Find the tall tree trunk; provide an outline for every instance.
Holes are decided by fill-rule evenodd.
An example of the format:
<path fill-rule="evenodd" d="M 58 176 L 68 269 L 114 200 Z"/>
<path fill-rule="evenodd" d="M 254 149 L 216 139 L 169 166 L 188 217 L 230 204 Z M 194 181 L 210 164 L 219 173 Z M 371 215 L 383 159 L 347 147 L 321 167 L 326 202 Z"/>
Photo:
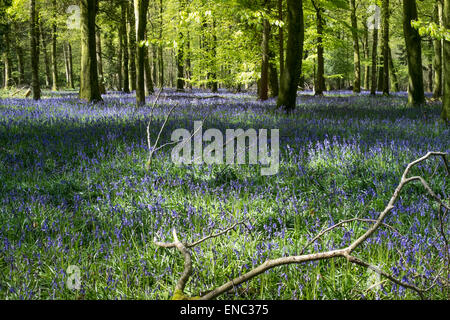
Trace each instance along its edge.
<path fill-rule="evenodd" d="M 323 35 L 323 21 L 322 14 L 323 8 L 320 7 L 320 4 L 315 4 L 314 0 L 312 2 L 314 6 L 316 13 L 317 32 L 318 36 L 317 41 L 317 74 L 315 84 L 315 95 L 322 95 L 325 89 L 324 68 L 324 58 Z"/>
<path fill-rule="evenodd" d="M 48 56 L 46 34 L 45 34 L 42 22 L 39 18 L 38 20 L 39 26 L 39 33 L 42 43 L 42 51 L 44 59 L 45 69 L 45 77 L 46 87 L 49 87 L 51 82 L 51 81 L 50 60 Z"/>
<path fill-rule="evenodd" d="M 421 38 L 418 31 L 412 27 L 411 22 L 418 19 L 416 1 L 414 0 L 403 0 L 403 27 L 406 46 L 408 66 L 409 83 L 408 88 L 408 103 L 412 105 L 420 105 L 425 102 L 422 67 L 422 61 Z"/>
<path fill-rule="evenodd" d="M 367 62 L 369 61 L 369 51 L 370 53 L 369 44 L 369 32 L 367 24 L 368 23 L 364 23 L 364 50 L 363 48 L 364 53 L 364 57 L 366 61 L 366 64 L 364 68 L 364 86 L 365 90 L 370 90 L 370 66 Z"/>
<path fill-rule="evenodd" d="M 135 23 L 136 25 L 136 68 L 136 101 L 137 105 L 145 105 L 145 64 L 146 52 L 148 52 L 148 47 L 144 44 L 145 40 L 146 27 L 147 19 L 147 15 L 149 0 L 134 0 Z M 148 65 L 148 59 L 147 62 Z M 151 76 L 150 79 L 151 82 Z"/>
<path fill-rule="evenodd" d="M 192 75 L 191 55 L 191 43 L 190 34 L 188 30 L 187 34 L 186 45 L 186 51 L 185 53 L 186 57 L 185 61 L 186 71 L 185 69 L 186 75 L 187 80 L 188 78 L 188 83 L 187 85 L 190 90 L 192 90 L 192 81 L 191 83 Z"/>
<path fill-rule="evenodd" d="M 210 82 L 211 92 L 216 93 L 218 92 L 217 71 L 216 59 L 217 49 L 217 43 L 216 26 L 216 22 L 214 17 L 213 16 L 212 30 L 212 34 L 211 49 L 212 53 L 211 58 L 211 68 L 210 66 L 211 71 L 209 76 Z"/>
<path fill-rule="evenodd" d="M 373 31 L 372 54 L 371 69 L 371 95 L 376 95 L 377 87 L 377 58 L 378 38 L 378 29 L 376 25 Z"/>
<path fill-rule="evenodd" d="M 269 96 L 273 98 L 273 97 L 277 97 L 279 93 L 279 82 L 278 84 L 279 78 L 275 61 L 275 54 L 273 50 L 269 47 Z"/>
<path fill-rule="evenodd" d="M 72 47 L 69 41 L 67 45 L 68 53 L 69 71 L 69 87 L 73 89 L 75 88 L 74 84 L 73 67 L 73 62 Z"/>
<path fill-rule="evenodd" d="M 98 73 L 99 89 L 101 94 L 105 94 L 106 90 L 104 80 L 103 66 L 102 53 L 101 35 L 101 31 L 97 27 L 96 38 L 96 47 L 97 65 Z"/>
<path fill-rule="evenodd" d="M 437 99 L 442 96 L 442 70 L 443 72 L 442 63 L 442 39 L 434 39 L 433 43 L 434 51 L 433 65 L 434 73 L 433 97 L 433 98 Z M 436 0 L 435 9 L 433 14 L 434 18 L 434 21 L 437 25 L 442 26 L 442 17 L 443 13 L 442 8 L 442 0 Z"/>
<path fill-rule="evenodd" d="M 52 45 L 51 49 L 52 63 L 52 91 L 57 91 L 58 89 L 58 79 L 57 58 L 57 26 L 55 21 L 52 24 Z M 53 10 L 53 16 L 54 20 L 56 20 L 56 0 L 53 0 L 52 4 Z"/>
<path fill-rule="evenodd" d="M 262 43 L 261 45 L 262 51 L 261 74 L 259 90 L 259 99 L 264 101 L 268 99 L 269 69 L 269 49 L 270 27 L 269 20 L 265 19 L 263 21 L 263 28 Z"/>
<path fill-rule="evenodd" d="M 149 48 L 145 47 L 144 65 L 145 73 L 145 93 L 146 95 L 150 95 L 154 93 L 154 88 L 152 76 L 152 72 L 150 64 L 149 53 Z"/>
<path fill-rule="evenodd" d="M 31 85 L 33 97 L 34 100 L 39 100 L 41 95 L 40 85 L 39 78 L 39 48 L 38 44 L 39 40 L 37 20 L 38 18 L 38 13 L 37 13 L 35 0 L 30 0 L 30 43 L 31 57 L 32 79 Z"/>
<path fill-rule="evenodd" d="M 184 36 L 182 32 L 178 32 L 178 46 L 176 56 L 176 60 L 177 76 L 176 87 L 177 91 L 181 92 L 184 91 L 184 79 L 183 81 L 184 75 Z"/>
<path fill-rule="evenodd" d="M 96 16 L 98 8 L 97 0 L 80 0 L 81 14 L 81 61 L 80 84 L 80 99 L 90 102 L 95 102 L 102 101 L 102 99 L 99 88 L 96 49 Z"/>
<path fill-rule="evenodd" d="M 133 10 L 133 6 L 127 3 L 128 31 L 128 36 L 129 58 L 129 78 L 130 90 L 132 91 L 136 90 L 136 86 L 137 76 L 136 70 L 137 66 L 136 65 L 136 25 L 135 16 Z"/>
<path fill-rule="evenodd" d="M 288 13 L 287 20 L 288 36 L 286 62 L 282 78 L 279 96 L 277 102 L 277 107 L 282 107 L 287 111 L 292 111 L 295 109 L 296 103 L 297 90 L 302 68 L 302 60 L 304 35 L 303 0 L 287 0 Z"/>
<path fill-rule="evenodd" d="M 281 81 L 282 75 L 284 71 L 284 27 L 280 25 L 279 30 L 279 56 L 280 62 L 279 60 L 280 68 L 280 83 Z M 283 0 L 278 0 L 278 19 L 283 22 Z"/>
<path fill-rule="evenodd" d="M 379 58 L 379 63 L 378 61 L 379 66 L 378 71 L 378 77 L 377 90 L 381 92 L 383 92 L 384 82 L 384 58 L 382 53 Z"/>
<path fill-rule="evenodd" d="M 25 82 L 25 72 L 24 55 L 23 48 L 19 45 L 17 45 L 16 49 L 17 53 L 18 69 L 19 74 L 19 78 L 18 85 L 23 85 Z"/>
<path fill-rule="evenodd" d="M 65 43 L 63 43 L 63 47 L 64 61 L 65 67 L 66 83 L 66 87 L 69 87 L 69 68 L 68 55 L 68 51 L 67 47 Z"/>
<path fill-rule="evenodd" d="M 444 40 L 443 47 L 444 75 L 444 81 L 443 85 L 444 91 L 442 117 L 447 123 L 450 121 L 450 41 L 448 40 Z M 443 11 L 443 25 L 447 30 L 450 29 L 450 0 L 444 0 Z"/>
<path fill-rule="evenodd" d="M 384 95 L 389 95 L 389 37 L 389 0 L 383 0 L 382 5 L 383 28 L 382 35 L 382 41 L 383 63 L 383 83 L 382 90 Z"/>
<path fill-rule="evenodd" d="M 389 64 L 389 69 L 391 84 L 392 89 L 394 92 L 398 92 L 399 91 L 399 87 L 398 80 L 395 67 L 392 56 L 392 51 L 390 47 L 389 48 L 388 52 Z"/>
<path fill-rule="evenodd" d="M 360 63 L 361 65 L 360 58 L 359 42 L 358 33 L 358 28 L 356 12 L 356 7 L 355 0 L 351 0 L 351 12 L 352 34 L 353 41 L 354 59 L 354 76 L 353 93 L 361 93 L 361 72 Z"/>
<path fill-rule="evenodd" d="M 128 34 L 127 30 L 128 12 L 128 5 L 125 0 L 121 2 L 121 25 L 119 28 L 120 35 L 122 46 L 122 55 L 123 63 L 121 67 L 123 79 L 122 88 L 121 90 L 126 93 L 130 93 L 130 85 L 129 68 L 130 64 L 129 55 Z"/>
<path fill-rule="evenodd" d="M 160 4 L 159 8 L 160 18 L 159 41 L 160 41 L 158 49 L 159 53 L 158 56 L 159 62 L 158 60 L 159 66 L 159 84 L 160 88 L 164 87 L 164 67 L 163 46 L 162 42 L 163 38 L 163 0 L 160 0 Z"/>
<path fill-rule="evenodd" d="M 8 89 L 12 84 L 12 78 L 11 73 L 12 75 L 12 69 L 11 71 L 12 65 L 10 55 L 10 47 L 9 30 L 7 30 L 4 35 L 4 43 L 5 45 L 3 54 L 4 66 L 5 69 L 4 72 L 5 75 L 4 84 L 5 89 Z"/>
<path fill-rule="evenodd" d="M 122 21 L 121 24 L 118 29 L 118 42 L 119 46 L 117 56 L 118 60 L 117 67 L 117 75 L 118 81 L 117 90 L 119 91 L 123 91 L 124 89 L 123 77 L 124 71 L 123 73 L 124 64 L 123 60 L 124 54 L 124 50 L 123 41 L 124 34 L 122 31 Z"/>

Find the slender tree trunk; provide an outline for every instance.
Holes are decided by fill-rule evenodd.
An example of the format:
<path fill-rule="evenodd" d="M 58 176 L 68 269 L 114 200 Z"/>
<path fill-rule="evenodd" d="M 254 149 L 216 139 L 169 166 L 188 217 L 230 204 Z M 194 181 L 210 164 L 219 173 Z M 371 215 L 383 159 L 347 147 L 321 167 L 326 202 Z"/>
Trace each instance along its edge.
<path fill-rule="evenodd" d="M 67 45 L 68 53 L 69 71 L 69 87 L 73 89 L 75 88 L 74 84 L 73 67 L 73 62 L 72 47 L 69 41 Z"/>
<path fill-rule="evenodd" d="M 370 67 L 368 63 L 367 65 L 367 61 L 369 61 L 369 32 L 368 28 L 367 23 L 364 23 L 364 49 L 363 49 L 366 62 L 366 64 L 364 68 L 364 86 L 365 90 L 370 90 Z"/>
<path fill-rule="evenodd" d="M 95 102 L 102 101 L 102 99 L 99 88 L 96 49 L 96 15 L 98 8 L 97 0 L 80 0 L 81 14 L 81 61 L 80 84 L 80 99 L 90 102 Z"/>
<path fill-rule="evenodd" d="M 448 124 L 450 120 L 450 41 L 448 40 L 444 40 L 443 47 L 444 75 L 444 81 L 443 85 L 444 91 L 442 117 Z M 450 0 L 444 0 L 443 11 L 443 25 L 447 30 L 450 29 Z"/>
<path fill-rule="evenodd" d="M 184 79 L 183 81 L 184 75 L 184 36 L 182 32 L 178 32 L 178 46 L 176 56 L 176 60 L 177 76 L 176 87 L 177 91 L 182 92 L 184 91 Z"/>
<path fill-rule="evenodd" d="M 124 89 L 124 83 L 123 78 L 124 70 L 123 72 L 124 64 L 123 60 L 124 52 L 124 47 L 123 43 L 124 41 L 123 36 L 124 38 L 124 34 L 122 31 L 122 21 L 120 27 L 119 25 L 118 36 L 118 43 L 119 45 L 117 57 L 118 58 L 117 69 L 117 73 L 118 83 L 117 90 L 119 91 L 123 91 Z"/>
<path fill-rule="evenodd" d="M 399 91 L 399 87 L 398 80 L 395 67 L 392 56 L 392 51 L 390 47 L 389 48 L 388 52 L 389 64 L 389 69 L 391 84 L 392 89 L 394 92 L 398 92 Z"/>
<path fill-rule="evenodd" d="M 261 49 L 262 47 L 262 53 L 261 74 L 259 90 L 259 99 L 263 101 L 268 99 L 269 69 L 269 48 L 270 26 L 268 19 L 263 19 L 263 31 Z"/>
<path fill-rule="evenodd" d="M 18 69 L 19 74 L 19 78 L 18 85 L 23 85 L 25 82 L 25 72 L 24 55 L 23 48 L 19 45 L 17 45 L 16 49 L 17 53 Z"/>
<path fill-rule="evenodd" d="M 442 63 L 442 39 L 434 39 L 433 43 L 434 51 L 433 65 L 434 75 L 433 98 L 437 99 L 442 96 L 442 70 L 443 72 Z M 442 26 L 442 17 L 443 13 L 442 8 L 442 0 L 436 0 L 435 9 L 433 14 L 434 18 L 434 22 L 440 26 Z"/>
<path fill-rule="evenodd" d="M 129 70 L 130 64 L 129 55 L 128 34 L 127 30 L 128 12 L 128 5 L 126 1 L 121 1 L 121 25 L 119 30 L 122 46 L 123 51 L 122 52 L 123 59 L 122 70 L 123 81 L 122 85 L 122 91 L 126 93 L 130 93 L 130 81 Z"/>
<path fill-rule="evenodd" d="M 275 58 L 275 54 L 273 50 L 269 47 L 269 96 L 273 98 L 273 97 L 277 97 L 279 93 L 279 84 L 278 82 L 279 78 L 276 64 L 274 60 Z"/>
<path fill-rule="evenodd" d="M 293 111 L 296 106 L 297 89 L 302 68 L 302 62 L 304 34 L 303 4 L 303 0 L 287 0 L 288 13 L 287 20 L 287 24 L 288 34 L 286 62 L 281 83 L 280 92 L 278 97 L 277 106 L 282 107 L 287 111 Z"/>
<path fill-rule="evenodd" d="M 162 89 L 164 86 L 164 67 L 163 46 L 162 42 L 163 38 L 163 2 L 164 1 L 160 0 L 160 8 L 159 6 L 160 12 L 160 21 L 159 38 L 160 42 L 158 50 L 159 50 L 158 59 L 159 57 L 159 85 Z"/>
<path fill-rule="evenodd" d="M 217 43 L 216 26 L 216 22 L 213 16 L 212 30 L 212 34 L 211 49 L 212 53 L 211 58 L 211 70 L 209 78 L 210 78 L 211 82 L 211 92 L 216 93 L 218 92 L 217 71 L 216 59 L 217 49 Z"/>
<path fill-rule="evenodd" d="M 428 86 L 428 92 L 433 92 L 433 70 L 432 63 L 429 63 L 427 68 L 428 78 L 427 84 Z"/>
<path fill-rule="evenodd" d="M 280 62 L 279 60 L 280 68 L 280 83 L 281 81 L 282 75 L 284 71 L 284 27 L 280 25 L 279 30 L 279 56 Z M 278 0 L 278 19 L 283 22 L 283 0 Z"/>
<path fill-rule="evenodd" d="M 389 95 L 389 37 L 389 0 L 383 0 L 382 5 L 383 28 L 382 41 L 383 63 L 383 83 L 382 90 L 384 95 Z"/>
<path fill-rule="evenodd" d="M 146 95 L 150 95 L 154 93 L 154 88 L 152 76 L 152 72 L 150 64 L 149 53 L 149 48 L 145 47 L 144 65 L 145 73 L 145 93 Z"/>
<path fill-rule="evenodd" d="M 412 105 L 420 105 L 425 102 L 423 78 L 422 65 L 422 61 L 421 38 L 418 31 L 412 27 L 411 22 L 418 19 L 416 1 L 414 0 L 403 0 L 403 27 L 406 46 L 408 65 L 409 82 L 408 89 L 408 103 Z"/>
<path fill-rule="evenodd" d="M 66 83 L 66 87 L 69 87 L 69 68 L 68 55 L 68 51 L 67 47 L 65 43 L 63 43 L 63 47 L 64 61 L 65 69 Z"/>
<path fill-rule="evenodd" d="M 12 65 L 10 55 L 10 47 L 9 30 L 7 30 L 4 35 L 4 45 L 5 45 L 3 54 L 4 66 L 5 69 L 4 72 L 5 75 L 4 84 L 5 89 L 8 89 L 12 84 L 12 79 L 11 75 L 12 73 L 12 69 L 11 71 Z"/>
<path fill-rule="evenodd" d="M 144 44 L 145 38 L 148 6 L 149 4 L 149 0 L 134 0 L 135 23 L 136 25 L 136 40 L 136 74 L 137 78 L 136 85 L 136 99 L 137 105 L 145 105 L 145 86 L 146 52 L 148 52 L 148 47 Z M 147 66 L 148 64 L 148 58 L 147 60 Z M 150 81 L 151 83 L 151 76 Z"/>
<path fill-rule="evenodd" d="M 188 78 L 188 83 L 187 85 L 190 90 L 192 90 L 192 84 L 191 80 L 192 76 L 191 55 L 191 45 L 190 34 L 188 30 L 187 34 L 186 45 L 186 51 L 185 53 L 186 57 L 185 61 L 186 71 L 185 69 L 186 75 L 187 80 Z"/>
<path fill-rule="evenodd" d="M 324 70 L 324 58 L 323 35 L 323 23 L 322 12 L 323 10 L 318 3 L 317 6 L 313 0 L 313 4 L 315 8 L 316 14 L 317 32 L 318 36 L 317 41 L 317 75 L 315 83 L 315 95 L 322 95 L 325 89 Z"/>
<path fill-rule="evenodd" d="M 361 93 L 361 72 L 360 63 L 361 65 L 360 58 L 359 42 L 358 33 L 358 28 L 356 12 L 356 7 L 355 0 L 351 0 L 351 11 L 352 33 L 353 42 L 354 58 L 354 76 L 353 93 Z"/>
<path fill-rule="evenodd" d="M 101 35 L 101 31 L 97 28 L 96 37 L 96 49 L 97 63 L 98 73 L 99 89 L 101 94 L 105 94 L 106 90 L 104 80 L 103 66 L 102 53 Z"/>
<path fill-rule="evenodd" d="M 57 58 L 57 28 L 56 23 L 55 21 L 52 25 L 52 45 L 51 49 L 52 63 L 52 91 L 57 91 L 58 89 L 58 79 Z M 56 21 L 56 0 L 53 0 L 52 4 L 53 8 L 53 17 Z"/>
<path fill-rule="evenodd" d="M 376 26 L 373 30 L 373 35 L 372 52 L 371 73 L 371 95 L 376 95 L 377 87 L 377 58 L 378 38 L 378 30 Z"/>
<path fill-rule="evenodd" d="M 136 23 L 132 4 L 127 4 L 128 30 L 128 36 L 129 58 L 129 78 L 130 90 L 132 91 L 136 90 L 136 84 L 137 78 L 136 67 L 137 69 L 136 62 L 136 26 L 135 28 Z"/>
<path fill-rule="evenodd" d="M 43 25 L 41 20 L 39 19 L 39 32 L 42 43 L 42 51 L 44 59 L 45 69 L 45 73 L 46 87 L 49 87 L 51 82 L 51 81 L 50 60 L 48 56 L 47 47 L 46 35 L 44 31 Z"/>
<path fill-rule="evenodd" d="M 157 84 L 157 50 L 156 46 L 152 44 L 152 77 L 154 86 L 158 85 Z"/>
<path fill-rule="evenodd" d="M 40 85 L 39 80 L 39 48 L 38 44 L 39 40 L 37 20 L 38 18 L 38 13 L 37 13 L 35 0 L 30 0 L 30 43 L 31 57 L 32 79 L 31 85 L 33 97 L 34 100 L 39 100 L 41 95 Z"/>
<path fill-rule="evenodd" d="M 378 64 L 379 64 L 380 67 L 378 69 L 378 78 L 377 89 L 378 91 L 383 92 L 384 82 L 384 59 L 383 55 L 380 55 Z"/>

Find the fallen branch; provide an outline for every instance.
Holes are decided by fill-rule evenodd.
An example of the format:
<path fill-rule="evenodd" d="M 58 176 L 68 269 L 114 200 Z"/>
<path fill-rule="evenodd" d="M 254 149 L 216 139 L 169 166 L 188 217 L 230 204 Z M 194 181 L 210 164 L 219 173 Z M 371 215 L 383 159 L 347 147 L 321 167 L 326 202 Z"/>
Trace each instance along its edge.
<path fill-rule="evenodd" d="M 440 157 L 443 159 L 445 168 L 448 176 L 449 172 L 448 163 L 446 158 L 447 154 L 440 152 L 428 152 L 426 155 L 408 164 L 403 174 L 399 183 L 385 209 L 381 212 L 376 220 L 368 219 L 358 219 L 358 218 L 342 221 L 322 231 L 310 241 L 306 245 L 298 256 L 291 256 L 268 260 L 262 264 L 242 275 L 237 277 L 201 296 L 199 299 L 206 300 L 213 299 L 265 272 L 276 267 L 291 264 L 300 264 L 306 262 L 337 258 L 343 258 L 352 263 L 371 269 L 396 284 L 414 291 L 423 299 L 426 291 L 430 289 L 421 289 L 411 284 L 398 280 L 393 276 L 374 266 L 352 255 L 352 252 L 366 240 L 375 233 L 380 226 L 387 226 L 393 229 L 394 228 L 382 222 L 387 214 L 391 212 L 399 197 L 401 191 L 407 184 L 418 181 L 422 184 L 431 198 L 438 202 L 440 206 L 448 210 L 449 206 L 442 201 L 432 190 L 423 178 L 419 176 L 408 178 L 407 176 L 412 167 L 426 160 L 431 157 Z M 362 235 L 345 248 L 323 252 L 308 254 L 303 254 L 308 246 L 325 234 L 344 224 L 354 221 L 374 222 L 374 224 Z M 192 263 L 190 254 L 188 249 L 209 239 L 223 234 L 233 229 L 235 225 L 219 233 L 202 239 L 189 245 L 183 244 L 178 240 L 175 229 L 173 232 L 174 242 L 169 244 L 156 243 L 156 245 L 167 248 L 171 248 L 176 247 L 182 254 L 185 260 L 185 264 L 184 271 L 176 287 L 176 294 L 174 298 L 187 299 L 183 292 L 186 284 L 192 272 Z"/>

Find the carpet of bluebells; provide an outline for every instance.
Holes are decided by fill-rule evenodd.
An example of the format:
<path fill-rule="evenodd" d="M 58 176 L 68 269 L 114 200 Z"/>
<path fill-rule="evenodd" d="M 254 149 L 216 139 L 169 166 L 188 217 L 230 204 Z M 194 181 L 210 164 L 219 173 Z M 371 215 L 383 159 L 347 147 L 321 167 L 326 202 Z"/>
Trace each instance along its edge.
<path fill-rule="evenodd" d="M 181 93 L 165 90 L 157 102 L 151 135 L 155 139 L 167 113 L 174 104 L 178 104 L 162 135 L 161 143 L 170 142 L 171 133 L 177 128 L 192 130 L 194 121 L 206 118 L 202 129 L 216 128 L 222 131 L 233 128 L 280 129 L 280 172 L 275 176 L 261 176 L 258 165 L 175 165 L 171 160 L 171 146 L 156 152 L 150 171 L 145 169 L 148 151 L 146 133 L 153 97 L 148 97 L 148 105 L 136 109 L 134 96 L 113 92 L 104 95 L 104 103 L 95 105 L 80 102 L 74 92 L 47 93 L 42 101 L 5 97 L 0 100 L 0 299 L 170 299 L 183 266 L 183 259 L 176 250 L 155 247 L 154 240 L 172 242 L 171 230 L 175 228 L 183 242 L 195 241 L 244 219 L 245 225 L 221 237 L 210 239 L 193 249 L 193 275 L 186 288 L 186 294 L 195 296 L 214 288 L 271 258 L 299 254 L 304 245 L 321 230 L 341 220 L 357 217 L 375 219 L 388 202 L 407 164 L 430 151 L 450 152 L 450 128 L 438 120 L 441 107 L 440 103 L 431 103 L 419 109 L 407 107 L 405 94 L 371 97 L 366 94 L 354 96 L 350 92 L 330 93 L 323 97 L 315 97 L 308 93 L 299 94 L 297 111 L 289 115 L 273 111 L 276 101 L 259 102 L 253 94 L 220 92 L 216 95 L 200 91 Z M 355 251 L 355 255 L 404 281 L 428 290 L 425 296 L 432 299 L 449 299 L 448 247 L 445 240 L 450 238 L 449 220 L 419 184 L 411 184 L 405 188 L 393 211 L 384 221 L 393 228 L 383 227 Z M 230 299 L 419 299 L 415 292 L 387 281 L 371 271 L 340 258 L 275 268 L 219 297 Z M 314 243 L 306 252 L 314 252 L 344 247 L 370 227 L 370 223 L 354 222 L 333 231 Z M 441 159 L 430 159 L 413 170 L 412 174 L 421 174 L 441 198 L 448 202 L 450 190 Z M 68 269 L 71 264 L 81 269 L 81 289 L 72 291 L 67 285 Z"/>

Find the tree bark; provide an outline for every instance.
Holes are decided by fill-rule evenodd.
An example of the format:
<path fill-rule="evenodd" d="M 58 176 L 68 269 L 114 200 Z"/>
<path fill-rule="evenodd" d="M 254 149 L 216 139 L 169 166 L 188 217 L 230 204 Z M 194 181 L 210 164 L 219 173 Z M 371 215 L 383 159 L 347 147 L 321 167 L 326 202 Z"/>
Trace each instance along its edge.
<path fill-rule="evenodd" d="M 411 105 L 422 105 L 425 101 L 423 78 L 422 65 L 422 61 L 421 38 L 418 31 L 411 26 L 411 22 L 418 19 L 416 1 L 414 0 L 403 0 L 403 25 L 406 48 L 407 53 L 409 81 L 408 88 L 408 103 Z"/>
<path fill-rule="evenodd" d="M 217 49 L 217 43 L 216 26 L 216 22 L 214 17 L 213 16 L 212 30 L 212 34 L 211 49 L 212 53 L 211 58 L 211 64 L 210 69 L 211 69 L 209 77 L 210 81 L 211 92 L 213 93 L 217 93 L 218 92 L 217 71 L 216 59 Z"/>
<path fill-rule="evenodd" d="M 176 83 L 176 87 L 177 91 L 182 92 L 184 91 L 184 79 L 183 81 L 184 75 L 184 36 L 182 32 L 178 32 L 178 46 L 176 56 L 177 79 Z"/>
<path fill-rule="evenodd" d="M 382 5 L 383 28 L 382 41 L 383 63 L 383 85 L 382 87 L 383 95 L 389 95 L 389 50 L 390 52 L 389 45 L 389 0 L 383 0 Z"/>
<path fill-rule="evenodd" d="M 24 56 L 23 47 L 22 49 L 21 45 L 17 45 L 16 49 L 17 53 L 18 68 L 19 76 L 18 80 L 18 85 L 23 85 L 25 82 L 25 71 Z"/>
<path fill-rule="evenodd" d="M 41 95 L 40 85 L 39 78 L 39 49 L 38 44 L 39 40 L 38 29 L 37 21 L 38 17 L 35 0 L 30 0 L 30 43 L 31 57 L 32 79 L 31 85 L 33 97 L 34 100 L 39 100 Z"/>
<path fill-rule="evenodd" d="M 146 31 L 147 15 L 149 0 L 134 0 L 135 23 L 136 25 L 136 69 L 136 101 L 137 105 L 145 105 L 145 66 L 146 52 L 148 52 L 148 49 L 145 43 L 145 35 Z M 148 63 L 148 57 L 147 59 L 147 65 Z M 151 82 L 151 76 L 150 79 Z"/>
<path fill-rule="evenodd" d="M 149 48 L 145 47 L 144 65 L 145 75 L 145 93 L 146 95 L 150 95 L 154 93 L 154 88 L 152 76 L 152 72 L 150 64 L 149 53 Z"/>
<path fill-rule="evenodd" d="M 279 60 L 280 68 L 280 83 L 281 81 L 282 75 L 284 71 L 284 27 L 280 25 L 279 30 L 279 56 L 280 62 Z M 283 0 L 278 0 L 278 15 L 279 13 L 278 19 L 283 22 Z"/>
<path fill-rule="evenodd" d="M 45 69 L 45 79 L 46 87 L 49 87 L 51 82 L 51 81 L 50 60 L 48 56 L 47 47 L 46 35 L 45 34 L 42 22 L 39 18 L 38 20 L 39 26 L 39 33 L 42 43 L 42 51 L 44 59 Z"/>
<path fill-rule="evenodd" d="M 121 71 L 122 75 L 121 90 L 126 93 L 130 93 L 129 70 L 129 53 L 127 25 L 128 5 L 125 0 L 121 2 L 121 24 L 119 28 L 119 33 L 120 33 L 119 37 L 121 42 L 122 52 L 122 60 Z"/>
<path fill-rule="evenodd" d="M 164 87 L 164 67 L 163 46 L 162 42 L 163 38 L 163 2 L 164 1 L 160 0 L 160 8 L 159 6 L 160 12 L 160 26 L 159 39 L 160 43 L 158 49 L 159 53 L 158 56 L 159 62 L 158 60 L 159 66 L 159 84 L 160 88 Z"/>
<path fill-rule="evenodd" d="M 392 56 L 392 51 L 390 47 L 389 48 L 388 52 L 389 64 L 389 69 L 391 84 L 392 89 L 394 92 L 398 92 L 399 91 L 399 87 L 398 80 L 395 67 Z"/>
<path fill-rule="evenodd" d="M 104 80 L 103 66 L 102 53 L 101 35 L 101 31 L 97 27 L 96 38 L 96 47 L 97 65 L 98 73 L 99 89 L 101 94 L 105 94 L 106 90 Z"/>
<path fill-rule="evenodd" d="M 441 116 L 448 124 L 450 120 L 450 40 L 444 40 L 443 47 L 444 74 L 444 81 L 443 85 L 444 89 L 443 108 Z M 444 0 L 443 11 L 443 25 L 447 30 L 450 29 L 450 0 Z"/>
<path fill-rule="evenodd" d="M 372 54 L 371 69 L 371 95 L 376 95 L 377 87 L 377 58 L 378 38 L 378 30 L 376 25 L 373 31 Z"/>
<path fill-rule="evenodd" d="M 97 102 L 102 101 L 102 99 L 99 88 L 96 49 L 96 24 L 95 24 L 98 7 L 97 6 L 97 0 L 80 0 L 81 14 L 81 61 L 80 84 L 80 99 L 90 102 Z"/>
<path fill-rule="evenodd" d="M 273 50 L 269 47 L 269 96 L 273 98 L 273 97 L 277 97 L 279 93 L 279 82 L 278 84 L 279 78 L 275 61 L 275 54 Z"/>
<path fill-rule="evenodd" d="M 4 83 L 4 88 L 7 89 L 12 85 L 12 78 L 11 73 L 12 75 L 12 69 L 11 71 L 12 65 L 10 55 L 10 47 L 9 30 L 7 30 L 4 35 L 4 43 L 5 45 L 3 54 L 4 66 L 4 76 L 5 74 Z"/>
<path fill-rule="evenodd" d="M 363 48 L 365 60 L 369 62 L 369 32 L 368 28 L 367 23 L 364 23 L 364 48 Z M 364 86 L 365 90 L 370 90 L 370 68 L 369 64 L 366 63 L 365 67 L 364 68 Z"/>
<path fill-rule="evenodd" d="M 289 112 L 294 110 L 296 106 L 297 89 L 302 68 L 302 59 L 304 35 L 303 2 L 302 0 L 287 0 L 288 13 L 287 18 L 288 37 L 286 61 L 281 83 L 280 91 L 277 102 L 277 107 L 282 107 Z"/>
<path fill-rule="evenodd" d="M 359 42 L 358 33 L 358 28 L 356 12 L 356 7 L 355 0 L 351 0 L 351 12 L 352 34 L 353 41 L 354 59 L 354 74 L 353 93 L 361 93 L 361 70 L 360 63 L 361 65 L 360 58 Z"/>
<path fill-rule="evenodd" d="M 383 53 L 382 53 L 379 58 L 378 65 L 379 63 L 378 74 L 378 78 L 377 89 L 379 92 L 383 92 L 384 84 L 384 60 Z"/>
<path fill-rule="evenodd" d="M 136 29 L 135 25 L 136 25 L 135 17 L 132 6 L 126 2 L 127 9 L 128 27 L 128 39 L 129 61 L 129 89 L 132 91 L 136 90 L 137 72 L 136 67 L 137 69 L 136 62 Z"/>
<path fill-rule="evenodd" d="M 312 2 L 316 12 L 317 34 L 318 34 L 317 41 L 317 74 L 315 84 L 315 95 L 322 95 L 325 89 L 324 68 L 324 58 L 323 35 L 323 22 L 322 13 L 323 9 L 320 4 L 316 4 L 313 0 Z"/>
<path fill-rule="evenodd" d="M 69 87 L 69 68 L 68 55 L 68 51 L 67 47 L 65 43 L 63 43 L 63 47 L 64 61 L 65 67 L 66 83 L 66 87 Z"/>
<path fill-rule="evenodd" d="M 73 89 L 75 88 L 74 84 L 73 67 L 73 62 L 72 47 L 69 41 L 67 45 L 68 53 L 69 71 L 69 87 Z"/>
<path fill-rule="evenodd" d="M 433 98 L 437 99 L 442 96 L 442 73 L 443 69 L 442 64 L 442 53 L 443 55 L 442 46 L 442 39 L 433 39 L 434 54 L 433 63 L 434 75 Z M 437 25 L 442 26 L 442 14 L 443 16 L 442 7 L 442 0 L 436 0 L 435 9 L 433 14 L 434 18 L 434 21 Z"/>
<path fill-rule="evenodd" d="M 57 58 L 57 27 L 56 22 L 55 20 L 52 24 L 52 45 L 51 49 L 52 63 L 52 91 L 57 91 L 58 89 L 58 79 Z M 52 0 L 53 18 L 54 19 L 56 20 L 56 0 Z"/>
<path fill-rule="evenodd" d="M 269 48 L 270 26 L 268 19 L 263 19 L 263 29 L 262 42 L 261 47 L 262 51 L 261 74 L 259 92 L 259 99 L 263 101 L 268 99 L 269 69 Z"/>

